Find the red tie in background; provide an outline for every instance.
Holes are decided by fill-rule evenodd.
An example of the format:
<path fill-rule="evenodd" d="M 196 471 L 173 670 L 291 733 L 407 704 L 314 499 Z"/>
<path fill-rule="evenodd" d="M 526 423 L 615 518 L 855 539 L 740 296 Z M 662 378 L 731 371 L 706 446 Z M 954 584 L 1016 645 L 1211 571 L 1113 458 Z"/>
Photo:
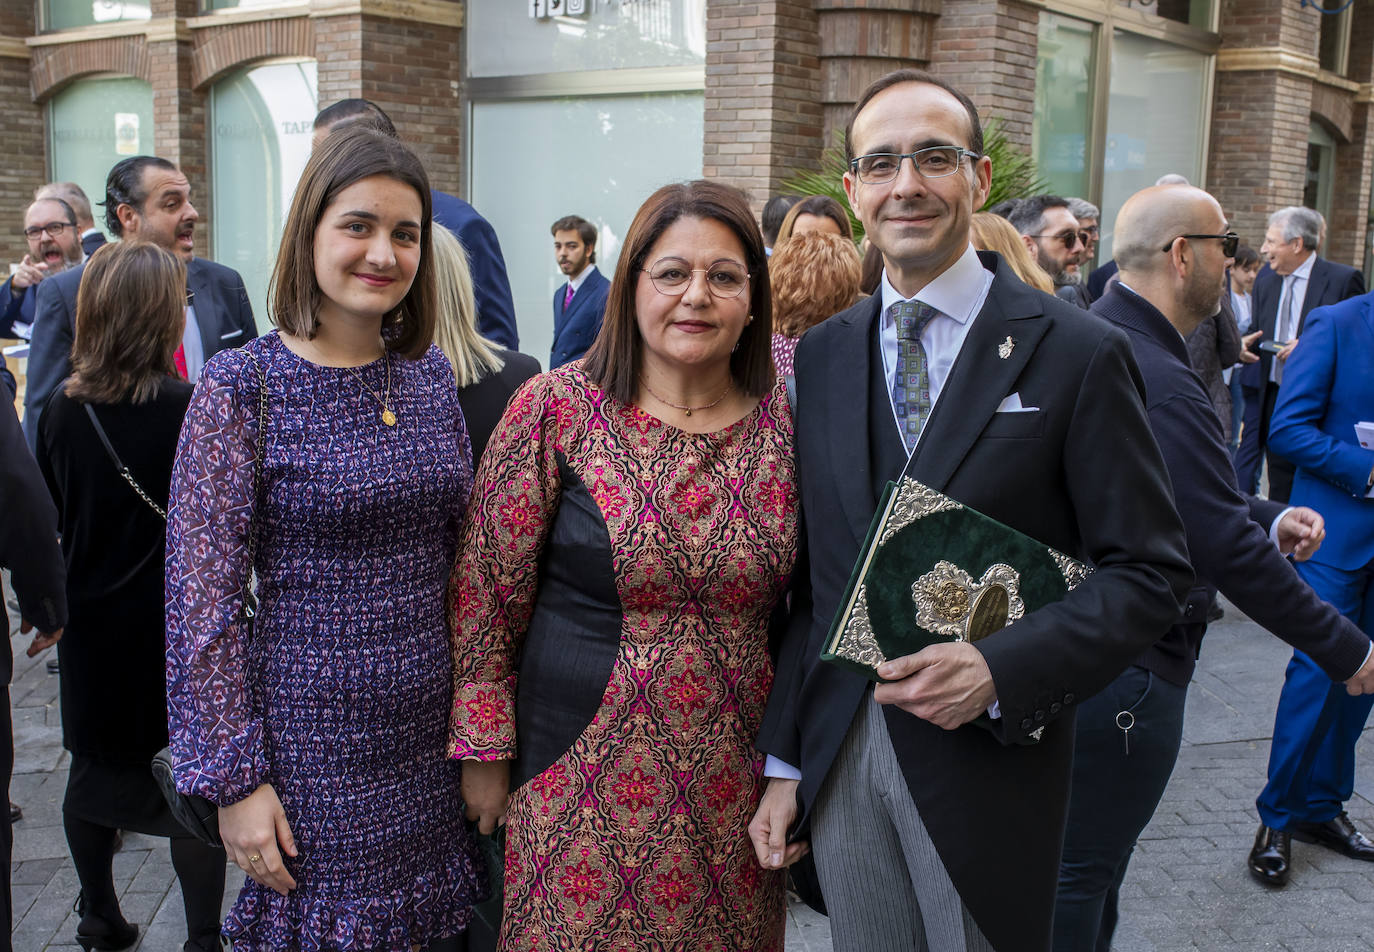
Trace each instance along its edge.
<path fill-rule="evenodd" d="M 174 363 L 181 378 L 185 380 L 189 380 L 188 370 L 184 350 L 184 344 L 180 344 L 177 349 L 174 355 Z"/>

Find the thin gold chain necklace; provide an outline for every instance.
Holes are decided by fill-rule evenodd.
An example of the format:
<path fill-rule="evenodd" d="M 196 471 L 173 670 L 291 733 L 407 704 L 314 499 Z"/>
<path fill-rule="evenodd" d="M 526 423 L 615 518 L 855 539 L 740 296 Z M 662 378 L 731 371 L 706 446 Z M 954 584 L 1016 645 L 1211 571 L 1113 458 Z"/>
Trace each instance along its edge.
<path fill-rule="evenodd" d="M 344 368 L 353 376 L 363 392 L 374 398 L 382 408 L 381 418 L 383 423 L 389 427 L 395 426 L 397 419 L 396 414 L 390 409 L 389 404 L 391 385 L 390 362 L 390 352 L 385 349 L 383 358 L 386 370 L 386 386 L 385 397 L 365 385 L 361 376 L 351 367 Z"/>
<path fill-rule="evenodd" d="M 691 417 L 692 413 L 711 409 L 720 404 L 733 388 L 733 381 L 729 382 L 723 392 L 712 402 L 701 406 L 693 407 L 674 403 L 663 398 L 650 387 L 645 377 L 641 374 L 641 382 L 647 392 L 662 404 L 684 412 L 687 417 Z"/>

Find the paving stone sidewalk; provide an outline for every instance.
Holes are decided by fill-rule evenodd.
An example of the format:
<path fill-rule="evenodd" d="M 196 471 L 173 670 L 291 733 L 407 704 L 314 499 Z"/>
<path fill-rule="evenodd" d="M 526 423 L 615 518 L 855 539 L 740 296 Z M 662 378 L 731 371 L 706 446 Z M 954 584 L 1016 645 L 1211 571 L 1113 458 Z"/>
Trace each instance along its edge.
<path fill-rule="evenodd" d="M 1250 879 L 1243 863 L 1257 824 L 1253 800 L 1263 782 L 1275 707 L 1288 650 L 1228 605 L 1226 619 L 1212 627 L 1189 699 L 1183 751 L 1165 798 L 1137 850 L 1123 890 L 1121 922 L 1114 947 L 1117 952 L 1170 952 L 1195 949 L 1216 952 L 1374 952 L 1374 864 L 1359 863 L 1306 844 L 1294 844 L 1294 880 L 1285 890 L 1268 891 Z M 78 888 L 61 830 L 60 809 L 69 761 L 61 746 L 56 677 L 45 674 L 42 657 L 30 661 L 22 654 L 28 638 L 13 637 L 17 670 L 12 691 L 17 764 L 10 797 L 24 808 L 25 818 L 15 826 L 13 946 L 16 952 L 77 952 L 72 904 Z M 129 834 L 113 866 L 126 917 L 147 927 L 139 947 L 144 952 L 176 952 L 185 938 L 180 898 L 165 841 Z M 1355 796 L 1348 807 L 1359 827 L 1374 832 L 1374 729 L 1367 729 L 1361 744 Z M 831 952 L 828 920 L 795 906 L 788 917 L 787 952 Z M 227 905 L 241 880 L 230 870 Z"/>

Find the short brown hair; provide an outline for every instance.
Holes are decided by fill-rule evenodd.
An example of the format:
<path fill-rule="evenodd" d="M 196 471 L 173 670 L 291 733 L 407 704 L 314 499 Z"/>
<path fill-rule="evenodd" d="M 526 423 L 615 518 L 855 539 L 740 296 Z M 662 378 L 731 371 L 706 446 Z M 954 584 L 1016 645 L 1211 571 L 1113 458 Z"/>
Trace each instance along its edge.
<path fill-rule="evenodd" d="M 846 163 L 851 162 L 855 157 L 853 146 L 853 127 L 856 119 L 867 104 L 879 93 L 891 87 L 905 83 L 916 83 L 934 86 L 952 95 L 966 110 L 970 124 L 970 138 L 967 148 L 981 158 L 984 151 L 984 138 L 981 124 L 976 107 L 968 96 L 947 82 L 925 71 L 916 69 L 900 69 L 885 75 L 872 83 L 862 94 L 852 109 L 845 127 L 844 140 Z"/>
<path fill-rule="evenodd" d="M 575 231 L 588 250 L 590 263 L 596 263 L 595 248 L 598 235 L 596 226 L 582 217 L 575 215 L 567 215 L 554 222 L 550 231 L 551 235 L 555 237 L 559 231 Z"/>
<path fill-rule="evenodd" d="M 787 337 L 800 337 L 804 331 L 852 305 L 858 296 L 861 276 L 861 259 L 853 243 L 842 236 L 816 232 L 797 235 L 781 243 L 768 262 L 774 300 L 773 331 Z"/>
<path fill-rule="evenodd" d="M 325 210 L 342 190 L 367 177 L 382 175 L 414 188 L 421 202 L 421 254 L 415 279 L 396 311 L 383 320 L 383 339 L 388 350 L 411 360 L 422 356 L 433 341 L 436 293 L 431 237 L 432 201 L 428 177 L 420 160 L 404 143 L 364 123 L 350 122 L 333 132 L 313 151 L 299 182 L 285 226 L 269 289 L 270 318 L 281 331 L 310 340 L 317 335 L 321 292 L 314 271 L 314 239 Z"/>
<path fill-rule="evenodd" d="M 71 374 L 64 390 L 69 397 L 83 402 L 115 403 L 127 400 L 136 404 L 152 399 L 164 381 L 176 375 L 174 355 L 184 336 L 186 300 L 186 265 L 174 254 L 148 241 L 128 240 L 101 246 L 85 264 L 77 297 Z"/>
<path fill-rule="evenodd" d="M 750 313 L 755 319 L 745 325 L 729 364 L 734 383 L 747 394 L 758 398 L 770 390 L 774 381 L 771 346 L 771 298 L 767 264 L 762 237 L 744 193 L 733 187 L 704 179 L 661 187 L 641 206 L 628 230 L 608 295 L 601 331 L 585 357 L 583 366 L 590 379 L 622 403 L 631 404 L 638 391 L 642 354 L 635 301 L 636 289 L 648 254 L 667 228 L 682 217 L 717 221 L 731 230 L 743 245 L 750 282 Z"/>

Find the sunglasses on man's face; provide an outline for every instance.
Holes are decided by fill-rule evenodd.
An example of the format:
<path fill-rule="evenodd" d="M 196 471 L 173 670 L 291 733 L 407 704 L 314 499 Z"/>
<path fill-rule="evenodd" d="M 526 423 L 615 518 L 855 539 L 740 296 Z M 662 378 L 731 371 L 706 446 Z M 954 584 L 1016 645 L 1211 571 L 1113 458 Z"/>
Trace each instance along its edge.
<path fill-rule="evenodd" d="M 1048 239 L 1061 242 L 1067 250 L 1071 251 L 1078 245 L 1086 246 L 1092 236 L 1086 231 L 1066 231 L 1051 235 L 1034 235 L 1029 237 L 1040 239 Z"/>

